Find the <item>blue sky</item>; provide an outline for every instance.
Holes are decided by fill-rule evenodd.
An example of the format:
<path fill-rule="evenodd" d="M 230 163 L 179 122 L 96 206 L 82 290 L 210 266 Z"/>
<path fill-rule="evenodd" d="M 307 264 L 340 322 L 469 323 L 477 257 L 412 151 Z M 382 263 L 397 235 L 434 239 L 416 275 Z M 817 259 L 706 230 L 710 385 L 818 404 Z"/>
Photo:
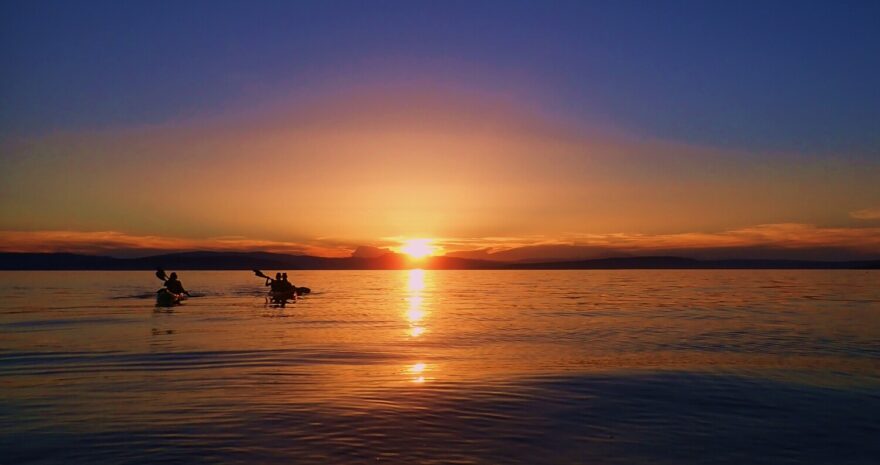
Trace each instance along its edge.
<path fill-rule="evenodd" d="M 319 85 L 343 88 L 367 82 L 394 85 L 431 77 L 437 84 L 466 89 L 495 88 L 568 118 L 598 121 L 652 137 L 739 148 L 819 153 L 830 151 L 876 154 L 880 145 L 880 5 L 876 2 L 630 2 L 227 2 L 79 2 L 4 2 L 2 8 L 2 76 L 0 126 L 5 132 L 28 132 L 162 122 L 174 118 L 220 113 Z"/>

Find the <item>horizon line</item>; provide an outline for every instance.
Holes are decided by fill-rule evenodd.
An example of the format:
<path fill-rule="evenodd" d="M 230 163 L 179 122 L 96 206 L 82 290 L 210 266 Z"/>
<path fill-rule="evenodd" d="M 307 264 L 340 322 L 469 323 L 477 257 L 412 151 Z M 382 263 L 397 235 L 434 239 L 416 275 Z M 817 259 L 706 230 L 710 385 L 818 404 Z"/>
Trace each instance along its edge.
<path fill-rule="evenodd" d="M 607 257 L 575 260 L 511 261 L 496 261 L 440 256 L 414 259 L 392 251 L 378 257 L 323 257 L 262 252 L 220 252 L 195 250 L 191 251 L 127 258 L 59 252 L 43 253 L 21 252 L 0 252 L 0 271 L 144 271 L 159 268 L 171 268 L 179 270 L 208 270 L 227 271 L 260 269 L 317 270 L 400 270 L 415 269 L 446 270 L 501 270 L 652 269 L 850 269 L 873 270 L 880 269 L 880 258 L 852 260 L 818 260 L 751 258 L 743 257 L 731 259 L 702 259 L 683 256 L 657 255 Z M 274 258 L 265 258 L 266 254 Z"/>

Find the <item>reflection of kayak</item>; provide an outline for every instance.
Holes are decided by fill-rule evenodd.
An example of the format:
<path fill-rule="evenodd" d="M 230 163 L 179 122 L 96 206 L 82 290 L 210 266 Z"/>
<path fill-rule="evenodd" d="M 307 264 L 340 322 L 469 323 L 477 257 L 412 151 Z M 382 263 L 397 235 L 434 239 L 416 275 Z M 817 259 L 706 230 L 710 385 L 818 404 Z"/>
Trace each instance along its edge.
<path fill-rule="evenodd" d="M 156 305 L 169 307 L 175 305 L 180 304 L 182 300 L 186 300 L 186 296 L 183 294 L 179 294 L 173 293 L 167 289 L 163 288 L 156 292 Z"/>

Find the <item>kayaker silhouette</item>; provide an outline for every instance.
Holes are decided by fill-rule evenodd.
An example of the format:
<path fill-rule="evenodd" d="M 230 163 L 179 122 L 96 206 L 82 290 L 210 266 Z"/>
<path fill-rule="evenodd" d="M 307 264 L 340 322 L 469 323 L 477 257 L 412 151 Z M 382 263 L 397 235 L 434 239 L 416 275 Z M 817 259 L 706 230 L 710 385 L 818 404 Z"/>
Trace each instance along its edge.
<path fill-rule="evenodd" d="M 270 290 L 273 292 L 280 291 L 281 289 L 281 278 L 282 276 L 280 272 L 276 273 L 275 280 L 265 275 L 266 281 L 265 286 L 270 286 Z"/>
<path fill-rule="evenodd" d="M 306 287 L 300 287 L 298 288 L 288 281 L 287 277 L 287 273 L 276 273 L 275 279 L 272 278 L 266 275 L 260 270 L 252 270 L 256 276 L 266 279 L 266 286 L 271 286 L 271 293 L 274 294 L 273 299 L 277 298 L 290 298 L 299 295 L 309 294 L 312 291 Z"/>
<path fill-rule="evenodd" d="M 171 273 L 170 277 L 166 275 L 165 270 L 158 269 L 155 276 L 164 282 L 164 287 L 157 291 L 157 306 L 172 306 L 178 304 L 188 296 L 189 292 L 185 290 L 182 284 L 179 280 L 176 273 Z"/>
<path fill-rule="evenodd" d="M 281 274 L 281 288 L 280 290 L 284 291 L 288 291 L 292 292 L 296 289 L 294 285 L 288 281 L 287 273 L 286 272 Z"/>
<path fill-rule="evenodd" d="M 172 272 L 169 277 L 165 282 L 165 287 L 171 292 L 177 294 L 184 294 L 189 295 L 189 292 L 185 290 L 181 282 L 178 278 L 176 272 Z"/>

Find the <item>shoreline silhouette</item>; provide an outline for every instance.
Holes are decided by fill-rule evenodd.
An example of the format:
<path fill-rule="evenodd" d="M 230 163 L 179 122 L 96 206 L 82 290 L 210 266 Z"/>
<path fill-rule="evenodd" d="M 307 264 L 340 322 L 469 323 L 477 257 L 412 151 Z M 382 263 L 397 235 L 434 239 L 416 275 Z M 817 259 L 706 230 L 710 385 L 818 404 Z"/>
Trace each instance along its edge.
<path fill-rule="evenodd" d="M 185 252 L 134 258 L 124 258 L 64 253 L 0 253 L 0 270 L 12 271 L 25 270 L 152 270 L 162 267 L 172 267 L 179 270 L 250 270 L 257 269 L 280 270 L 389 270 L 418 268 L 460 270 L 472 269 L 477 270 L 629 269 L 858 269 L 869 270 L 880 269 L 880 259 L 835 261 L 755 259 L 751 258 L 706 260 L 672 256 L 647 256 L 602 258 L 586 260 L 523 262 L 502 262 L 438 256 L 415 260 L 401 254 L 390 253 L 377 257 L 355 257 L 333 258 L 302 255 L 292 255 L 257 252 Z"/>

